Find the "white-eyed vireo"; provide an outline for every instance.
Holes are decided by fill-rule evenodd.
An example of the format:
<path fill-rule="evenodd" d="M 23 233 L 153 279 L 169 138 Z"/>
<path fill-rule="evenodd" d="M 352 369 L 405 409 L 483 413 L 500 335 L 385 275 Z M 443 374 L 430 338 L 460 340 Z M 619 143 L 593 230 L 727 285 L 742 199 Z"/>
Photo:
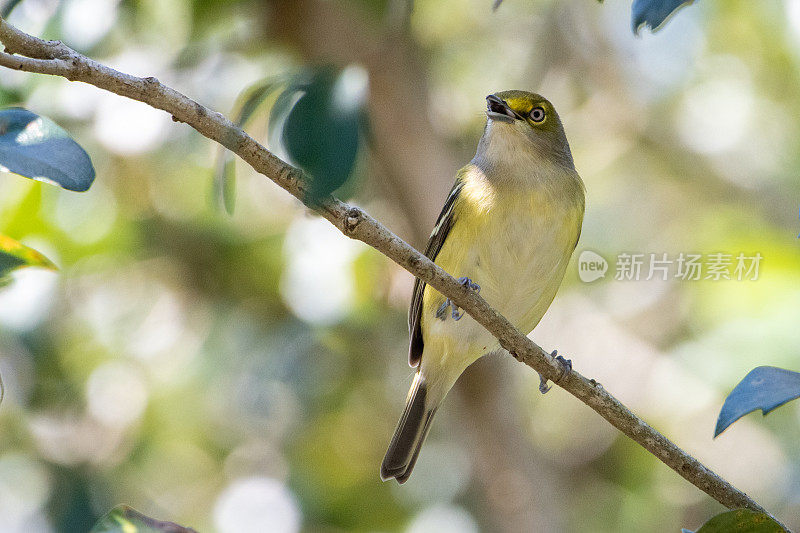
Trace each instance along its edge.
<path fill-rule="evenodd" d="M 523 332 L 530 332 L 537 325 L 554 298 L 580 234 L 584 210 L 584 186 L 576 170 L 561 121 L 551 103 L 540 95 L 522 91 L 506 91 L 487 96 L 487 122 L 474 159 L 460 170 L 428 242 L 425 254 L 446 271 L 461 278 L 464 284 L 480 292 L 484 299 Z M 417 371 L 406 400 L 406 405 L 381 467 L 381 479 L 395 478 L 402 484 L 410 476 L 433 416 L 445 396 L 465 369 L 483 355 L 499 348 L 497 340 L 471 317 L 465 316 L 439 292 L 416 279 L 409 315 L 410 339 L 409 362 Z"/>

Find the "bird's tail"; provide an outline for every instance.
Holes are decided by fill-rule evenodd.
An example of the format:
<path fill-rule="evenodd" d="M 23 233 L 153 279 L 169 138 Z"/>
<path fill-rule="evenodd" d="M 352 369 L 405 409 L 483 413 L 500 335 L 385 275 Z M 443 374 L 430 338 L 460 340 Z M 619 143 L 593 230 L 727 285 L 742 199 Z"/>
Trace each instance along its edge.
<path fill-rule="evenodd" d="M 408 480 L 418 457 L 421 447 L 430 427 L 430 423 L 440 403 L 432 398 L 425 380 L 418 370 L 415 376 L 406 401 L 406 405 L 381 466 L 381 478 L 385 481 L 394 477 L 401 484 Z"/>

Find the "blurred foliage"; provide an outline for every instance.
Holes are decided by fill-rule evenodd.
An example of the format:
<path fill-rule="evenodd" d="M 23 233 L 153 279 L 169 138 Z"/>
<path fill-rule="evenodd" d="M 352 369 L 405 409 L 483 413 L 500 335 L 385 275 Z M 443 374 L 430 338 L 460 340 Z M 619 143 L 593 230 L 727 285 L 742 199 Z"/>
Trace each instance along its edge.
<path fill-rule="evenodd" d="M 7 18 L 10 14 L 13 9 L 22 1 L 20 0 L 5 0 L 7 1 L 0 6 L 0 17 Z"/>
<path fill-rule="evenodd" d="M 235 203 L 235 165 L 233 153 L 221 146 L 217 170 L 214 179 L 214 187 L 217 200 L 225 209 L 228 214 L 233 214 Z M 280 87 L 281 83 L 271 79 L 261 80 L 245 90 L 239 98 L 240 102 L 238 103 L 234 121 L 239 127 L 244 127 L 267 98 Z"/>
<path fill-rule="evenodd" d="M 13 270 L 26 266 L 37 266 L 52 269 L 56 269 L 55 265 L 42 254 L 30 248 L 7 236 L 0 234 L 0 285 L 9 281 L 8 277 Z"/>
<path fill-rule="evenodd" d="M 654 31 L 658 30 L 662 24 L 680 8 L 693 2 L 693 0 L 634 0 L 631 8 L 632 14 L 632 26 L 634 33 L 637 33 L 643 25 Z"/>
<path fill-rule="evenodd" d="M 776 408 L 800 396 L 800 373 L 769 366 L 761 366 L 750 371 L 726 398 L 717 421 L 714 436 L 718 436 L 734 422 L 750 412 L 761 409 L 764 416 Z"/>
<path fill-rule="evenodd" d="M 183 527 L 173 523 L 156 520 L 145 515 L 125 505 L 121 505 L 114 508 L 97 523 L 92 529 L 90 533 L 195 533 L 193 529 Z"/>
<path fill-rule="evenodd" d="M 283 89 L 274 101 L 269 116 L 271 147 L 284 153 L 288 161 L 304 169 L 309 179 L 304 202 L 313 206 L 341 187 L 353 173 L 365 123 L 365 111 L 366 79 L 362 70 L 354 66 L 342 70 L 330 66 L 307 68 L 285 81 L 270 79 L 260 81 L 243 91 L 236 115 L 236 124 L 245 126 L 269 97 L 283 85 Z M 220 202 L 229 214 L 233 212 L 235 179 L 235 167 L 230 153 L 226 152 L 219 164 L 215 179 L 215 191 Z"/>
<path fill-rule="evenodd" d="M 61 128 L 51 120 L 21 108 L 0 109 L 0 172 L 11 172 L 30 178 L 55 184 L 69 190 L 82 192 L 89 188 L 95 177 L 95 172 L 88 154 Z"/>
<path fill-rule="evenodd" d="M 746 509 L 739 509 L 726 512 L 716 516 L 710 520 L 694 533 L 785 533 L 786 530 L 764 513 L 760 513 Z M 683 528 L 682 533 L 693 533 Z"/>
<path fill-rule="evenodd" d="M 0 293 L 0 368 L 7 386 L 0 413 L 0 530 L 7 532 L 86 531 L 118 501 L 203 531 L 411 531 L 518 531 L 533 521 L 541 531 L 674 531 L 717 514 L 719 506 L 558 389 L 540 397 L 535 374 L 506 358 L 490 357 L 478 366 L 498 372 L 504 390 L 462 389 L 446 401 L 414 476 L 403 488 L 379 482 L 378 468 L 408 386 L 406 314 L 412 279 L 377 253 L 347 239 L 269 182 L 236 161 L 237 212 L 226 218 L 210 207 L 207 179 L 215 173 L 216 147 L 157 110 L 65 80 L 5 71 L 0 74 L 0 106 L 19 105 L 53 118 L 91 153 L 100 178 L 80 196 L 8 175 L 0 175 L 0 231 L 46 253 L 62 270 L 18 269 Z M 728 390 L 749 370 L 761 364 L 800 369 L 798 218 L 800 155 L 800 94 L 800 14 L 796 2 L 703 1 L 683 10 L 656 33 L 635 39 L 630 30 L 630 2 L 507 1 L 493 14 L 486 0 L 417 0 L 412 18 L 397 23 L 391 3 L 362 0 L 172 0 L 125 2 L 110 0 L 29 0 L 18 5 L 9 20 L 30 33 L 60 40 L 122 71 L 154 76 L 218 111 L 234 109 L 242 90 L 266 78 L 286 79 L 315 65 L 365 69 L 369 82 L 370 146 L 360 145 L 350 181 L 357 202 L 408 240 L 428 234 L 458 165 L 471 159 L 483 125 L 483 98 L 496 90 L 519 88 L 541 92 L 558 108 L 587 191 L 587 216 L 578 250 L 591 249 L 609 260 L 619 253 L 762 253 L 764 260 L 758 281 L 601 280 L 582 285 L 572 266 L 554 305 L 533 337 L 548 349 L 556 348 L 651 423 L 795 528 L 800 528 L 800 431 L 796 401 L 764 418 L 743 418 L 715 441 L 707 433 Z M 267 140 L 270 124 L 256 112 L 246 127 L 257 139 Z M 474 407 L 497 402 L 499 415 L 481 418 Z"/>
<path fill-rule="evenodd" d="M 290 82 L 287 88 L 277 99 L 270 114 L 270 121 L 275 139 L 279 135 L 281 145 L 285 150 L 290 160 L 308 173 L 310 179 L 304 201 L 312 206 L 340 188 L 353 173 L 360 142 L 365 110 L 366 80 L 362 70 L 352 66 L 342 70 L 332 67 L 310 68 L 299 74 Z"/>
<path fill-rule="evenodd" d="M 633 32 L 637 35 L 642 26 L 648 27 L 653 31 L 657 31 L 665 22 L 671 16 L 681 7 L 692 3 L 694 0 L 633 0 L 631 11 L 631 24 Z M 504 0 L 494 0 L 493 8 L 497 9 Z"/>

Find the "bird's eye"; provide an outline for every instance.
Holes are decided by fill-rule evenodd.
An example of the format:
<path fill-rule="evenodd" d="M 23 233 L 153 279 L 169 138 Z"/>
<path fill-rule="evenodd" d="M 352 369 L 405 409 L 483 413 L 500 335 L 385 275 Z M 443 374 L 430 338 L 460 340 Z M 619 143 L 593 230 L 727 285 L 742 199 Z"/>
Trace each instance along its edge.
<path fill-rule="evenodd" d="M 534 107 L 529 114 L 530 118 L 535 122 L 539 123 L 545 120 L 545 110 L 541 107 Z"/>

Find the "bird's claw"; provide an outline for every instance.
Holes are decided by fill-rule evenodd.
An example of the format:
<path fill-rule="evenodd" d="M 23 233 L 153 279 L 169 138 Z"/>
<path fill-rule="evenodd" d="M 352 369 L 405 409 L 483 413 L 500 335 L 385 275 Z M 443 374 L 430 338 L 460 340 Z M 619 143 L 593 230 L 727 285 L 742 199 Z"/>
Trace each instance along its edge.
<path fill-rule="evenodd" d="M 459 321 L 464 315 L 466 313 L 450 301 L 448 297 L 441 306 L 437 310 L 435 316 L 441 320 L 445 320 L 448 307 L 452 307 L 451 311 L 451 315 L 454 321 Z M 479 285 L 475 283 L 468 277 L 460 277 L 458 280 L 463 286 L 477 293 L 479 293 L 481 289 Z"/>
<path fill-rule="evenodd" d="M 556 355 L 555 360 L 561 364 L 562 368 L 562 374 L 558 380 L 562 379 L 568 375 L 572 370 L 572 363 L 570 359 L 567 359 L 559 355 Z M 556 354 L 555 350 L 552 354 Z"/>
<path fill-rule="evenodd" d="M 462 285 L 471 290 L 477 293 L 480 293 L 481 287 L 477 284 L 473 282 L 470 278 L 466 277 L 462 277 L 457 280 L 462 284 Z"/>
<path fill-rule="evenodd" d="M 559 353 L 555 350 L 550 354 L 553 359 L 561 365 L 561 374 L 558 378 L 557 381 L 561 380 L 569 374 L 572 370 L 572 361 L 557 354 Z M 539 373 L 540 380 L 539 391 L 543 394 L 547 393 L 552 387 L 552 385 L 548 384 L 548 379 Z"/>
<path fill-rule="evenodd" d="M 540 380 L 539 389 L 540 393 L 545 394 L 553 387 L 549 384 L 547 378 L 540 373 L 539 374 Z"/>
<path fill-rule="evenodd" d="M 441 320 L 445 320 L 447 313 L 447 308 L 452 306 L 451 315 L 454 320 L 457 321 L 461 319 L 464 313 L 460 308 L 453 304 L 448 297 L 443 303 L 437 310 L 435 316 Z"/>

